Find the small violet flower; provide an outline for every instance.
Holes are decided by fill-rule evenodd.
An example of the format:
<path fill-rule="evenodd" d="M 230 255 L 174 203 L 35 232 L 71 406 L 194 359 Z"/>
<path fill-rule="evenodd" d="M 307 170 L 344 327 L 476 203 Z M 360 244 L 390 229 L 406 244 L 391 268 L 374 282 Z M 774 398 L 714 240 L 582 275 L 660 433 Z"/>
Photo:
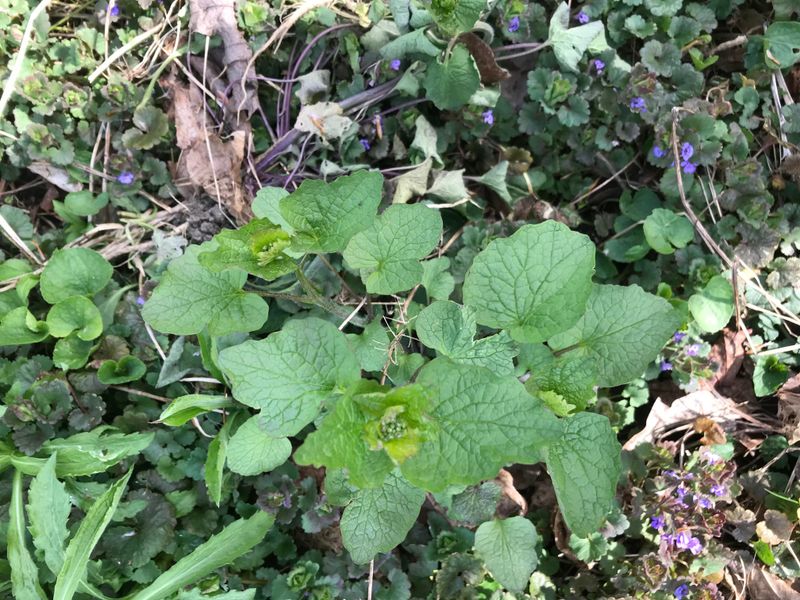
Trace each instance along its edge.
<path fill-rule="evenodd" d="M 606 65 L 601 59 L 594 59 L 592 63 L 598 75 L 603 73 L 604 70 Z"/>
<path fill-rule="evenodd" d="M 108 11 L 112 17 L 115 17 L 119 16 L 120 11 L 118 6 L 117 6 L 116 2 L 115 2 L 108 6 Z"/>
<path fill-rule="evenodd" d="M 519 30 L 520 24 L 520 20 L 519 16 L 514 16 L 509 20 L 507 28 L 508 32 L 513 33 Z"/>
<path fill-rule="evenodd" d="M 713 465 L 718 464 L 722 461 L 721 457 L 712 451 L 706 450 L 702 455 L 702 457 L 708 464 Z"/>
<path fill-rule="evenodd" d="M 657 145 L 653 147 L 652 152 L 655 158 L 662 158 L 666 155 L 666 151 L 661 148 L 661 147 Z"/>
<path fill-rule="evenodd" d="M 681 485 L 676 488 L 675 492 L 677 496 L 681 499 L 685 497 L 689 490 L 682 485 Z"/>
<path fill-rule="evenodd" d="M 700 348 L 699 344 L 691 344 L 685 348 L 685 353 L 689 356 L 697 356 L 700 350 Z"/>
<path fill-rule="evenodd" d="M 704 509 L 706 509 L 713 508 L 714 504 L 713 501 L 708 498 L 700 496 L 697 501 L 698 505 L 699 506 Z"/>
<path fill-rule="evenodd" d="M 696 172 L 697 165 L 689 160 L 684 160 L 681 162 L 681 166 L 684 172 L 688 174 L 692 174 Z"/>
<path fill-rule="evenodd" d="M 720 484 L 716 484 L 709 489 L 713 495 L 718 497 L 723 496 L 727 493 L 727 489 L 724 485 Z"/>
<path fill-rule="evenodd" d="M 662 361 L 660 364 L 660 371 L 663 372 L 671 371 L 673 368 L 673 364 L 667 361 Z"/>
<path fill-rule="evenodd" d="M 679 331 L 674 334 L 673 337 L 674 342 L 679 343 L 685 339 L 687 334 Z"/>
<path fill-rule="evenodd" d="M 694 153 L 694 149 L 692 144 L 688 142 L 684 142 L 681 146 L 680 151 L 681 158 L 685 161 L 687 161 L 692 157 Z"/>
<path fill-rule="evenodd" d="M 575 18 L 579 23 L 584 24 L 589 23 L 590 19 L 589 15 L 582 10 L 578 12 Z"/>
<path fill-rule="evenodd" d="M 140 306 L 143 306 L 145 303 L 145 299 L 144 297 L 140 295 L 141 296 L 137 296 L 136 300 L 136 304 Z"/>
<path fill-rule="evenodd" d="M 493 112 L 490 108 L 482 113 L 483 121 L 484 123 L 489 125 L 493 125 L 494 121 L 494 117 Z"/>
<path fill-rule="evenodd" d="M 642 97 L 635 97 L 630 100 L 629 106 L 632 111 L 636 112 L 640 112 L 642 113 L 647 112 L 645 101 Z"/>
<path fill-rule="evenodd" d="M 360 140 L 359 138 L 359 142 L 365 151 L 369 151 L 371 147 L 371 146 L 370 142 L 366 139 L 365 138 L 361 138 Z"/>
<path fill-rule="evenodd" d="M 650 521 L 650 525 L 653 529 L 660 530 L 665 526 L 665 520 L 662 515 L 652 516 Z"/>
<path fill-rule="evenodd" d="M 395 71 L 399 71 L 401 67 L 401 60 L 399 59 L 394 59 L 390 61 L 390 66 L 391 70 Z"/>
<path fill-rule="evenodd" d="M 135 176 L 132 172 L 128 171 L 122 171 L 116 178 L 117 182 L 123 185 L 130 185 L 135 181 Z"/>
<path fill-rule="evenodd" d="M 689 550 L 694 555 L 699 555 L 703 547 L 699 539 L 693 536 L 687 531 L 682 531 L 676 535 L 674 541 L 676 548 L 683 550 Z"/>
<path fill-rule="evenodd" d="M 684 583 L 674 589 L 673 596 L 679 600 L 683 600 L 689 593 L 689 586 Z"/>

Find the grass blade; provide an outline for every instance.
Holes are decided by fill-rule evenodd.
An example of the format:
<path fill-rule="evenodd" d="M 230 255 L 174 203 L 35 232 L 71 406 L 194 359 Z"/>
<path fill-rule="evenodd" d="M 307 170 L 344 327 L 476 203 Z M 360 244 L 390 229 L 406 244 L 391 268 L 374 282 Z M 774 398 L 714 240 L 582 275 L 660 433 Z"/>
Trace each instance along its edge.
<path fill-rule="evenodd" d="M 108 525 L 124 492 L 132 471 L 128 471 L 124 477 L 111 485 L 107 491 L 100 496 L 90 508 L 75 535 L 66 550 L 64 562 L 56 581 L 53 600 L 71 600 L 85 576 L 90 554 Z"/>
<path fill-rule="evenodd" d="M 11 502 L 9 509 L 10 522 L 7 534 L 7 546 L 8 558 L 11 569 L 11 577 L 13 596 L 16 600 L 47 600 L 38 582 L 38 570 L 28 550 L 26 543 L 25 515 L 23 509 L 22 473 L 15 471 L 13 477 Z"/>
<path fill-rule="evenodd" d="M 274 517 L 264 512 L 259 511 L 250 518 L 237 520 L 212 537 L 174 565 L 146 588 L 133 595 L 129 600 L 163 600 L 183 587 L 192 583 L 218 568 L 229 564 L 248 551 L 261 541 L 274 522 Z"/>

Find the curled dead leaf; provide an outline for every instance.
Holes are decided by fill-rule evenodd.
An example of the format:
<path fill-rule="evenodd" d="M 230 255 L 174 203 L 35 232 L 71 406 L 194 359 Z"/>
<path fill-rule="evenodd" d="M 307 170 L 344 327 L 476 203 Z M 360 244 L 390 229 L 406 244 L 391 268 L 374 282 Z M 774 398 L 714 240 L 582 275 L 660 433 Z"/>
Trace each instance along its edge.
<path fill-rule="evenodd" d="M 459 41 L 465 45 L 474 59 L 480 75 L 481 84 L 490 85 L 498 83 L 510 77 L 510 73 L 505 69 L 499 66 L 496 61 L 494 53 L 491 47 L 482 40 L 479 36 L 474 33 L 468 32 L 459 36 Z"/>
<path fill-rule="evenodd" d="M 772 546 L 777 545 L 790 539 L 795 525 L 782 512 L 770 509 L 765 512 L 763 520 L 756 525 L 756 532 L 760 540 Z"/>
<path fill-rule="evenodd" d="M 216 133 L 206 128 L 203 119 L 204 112 L 200 90 L 194 86 L 187 86 L 172 79 L 169 83 L 173 97 L 173 113 L 175 121 L 177 144 L 182 151 L 176 167 L 176 185 L 183 195 L 189 197 L 201 190 L 224 205 L 238 220 L 244 220 L 250 211 L 244 200 L 241 178 L 241 167 L 244 156 L 246 137 L 245 131 L 235 131 L 228 142 L 223 142 Z"/>
<path fill-rule="evenodd" d="M 696 432 L 704 435 L 701 440 L 701 444 L 706 445 L 714 445 L 726 443 L 727 438 L 724 431 L 721 426 L 712 419 L 705 417 L 699 417 L 694 422 L 693 427 Z"/>
<path fill-rule="evenodd" d="M 252 56 L 252 52 L 249 45 L 238 28 L 235 0 L 190 0 L 190 29 L 197 33 L 210 37 L 216 34 L 222 39 L 224 50 L 223 60 L 227 78 L 232 96 L 231 110 L 226 114 L 236 116 L 235 125 L 246 124 L 249 116 L 257 110 L 257 80 L 254 70 L 247 70 L 247 66 Z M 243 118 L 238 117 L 240 111 L 244 113 Z M 245 85 L 241 86 L 244 78 Z"/>

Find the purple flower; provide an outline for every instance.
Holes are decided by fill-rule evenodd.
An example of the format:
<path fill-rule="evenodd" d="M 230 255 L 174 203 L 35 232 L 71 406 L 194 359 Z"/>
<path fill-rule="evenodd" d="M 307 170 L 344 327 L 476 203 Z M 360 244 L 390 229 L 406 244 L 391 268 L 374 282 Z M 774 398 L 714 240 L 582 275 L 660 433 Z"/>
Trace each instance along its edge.
<path fill-rule="evenodd" d="M 699 344 L 691 344 L 685 348 L 685 351 L 686 355 L 691 356 L 697 356 L 699 352 L 700 348 Z"/>
<path fill-rule="evenodd" d="M 390 66 L 391 70 L 395 71 L 399 71 L 401 67 L 401 60 L 399 59 L 394 59 L 390 61 Z"/>
<path fill-rule="evenodd" d="M 694 149 L 692 144 L 688 142 L 684 142 L 681 146 L 680 151 L 681 158 L 685 161 L 687 161 L 692 157 L 694 153 Z"/>
<path fill-rule="evenodd" d="M 665 526 L 665 520 L 662 515 L 652 516 L 650 521 L 650 525 L 653 529 L 660 530 Z"/>
<path fill-rule="evenodd" d="M 593 61 L 593 65 L 597 73 L 597 74 L 601 74 L 604 70 L 606 65 L 605 62 L 600 59 L 594 59 Z"/>
<path fill-rule="evenodd" d="M 673 337 L 674 342 L 679 343 L 685 339 L 687 334 L 679 331 L 674 334 Z"/>
<path fill-rule="evenodd" d="M 575 18 L 579 23 L 584 24 L 589 23 L 590 19 L 589 15 L 582 10 L 578 12 Z"/>
<path fill-rule="evenodd" d="M 713 508 L 714 504 L 713 501 L 706 497 L 700 496 L 697 501 L 698 504 L 701 508 L 706 509 Z"/>
<path fill-rule="evenodd" d="M 720 463 L 722 461 L 721 457 L 712 451 L 706 450 L 702 455 L 702 457 L 708 464 L 713 465 Z"/>
<path fill-rule="evenodd" d="M 518 31 L 520 24 L 520 20 L 519 16 L 514 16 L 509 20 L 507 28 L 508 32 L 513 33 Z"/>
<path fill-rule="evenodd" d="M 727 489 L 724 485 L 720 484 L 715 484 L 709 489 L 713 495 L 718 497 L 723 496 L 727 493 Z"/>
<path fill-rule="evenodd" d="M 371 147 L 371 145 L 369 141 L 365 138 L 361 138 L 360 140 L 359 138 L 359 142 L 365 151 L 369 151 Z"/>
<path fill-rule="evenodd" d="M 139 295 L 136 299 L 136 304 L 140 306 L 143 306 L 145 303 L 145 299 L 143 296 Z"/>
<path fill-rule="evenodd" d="M 689 160 L 684 160 L 681 162 L 681 166 L 684 172 L 688 174 L 692 174 L 696 172 L 697 165 Z"/>
<path fill-rule="evenodd" d="M 673 364 L 667 361 L 661 361 L 660 366 L 660 371 L 663 372 L 671 371 L 673 368 Z"/>
<path fill-rule="evenodd" d="M 684 583 L 674 589 L 673 596 L 679 600 L 683 600 L 689 593 L 689 586 Z"/>
<path fill-rule="evenodd" d="M 676 488 L 675 492 L 677 496 L 681 499 L 685 497 L 689 490 L 682 485 L 681 485 Z"/>
<path fill-rule="evenodd" d="M 490 108 L 482 113 L 483 121 L 484 123 L 489 125 L 493 125 L 494 121 L 494 117 L 493 112 Z"/>
<path fill-rule="evenodd" d="M 134 182 L 135 178 L 134 172 L 126 171 L 122 171 L 117 177 L 117 182 L 123 185 L 130 185 Z"/>
<path fill-rule="evenodd" d="M 120 12 L 119 8 L 115 2 L 108 6 L 108 11 L 112 17 L 116 17 L 118 16 Z"/>
<path fill-rule="evenodd" d="M 645 101 L 642 97 L 635 97 L 630 100 L 629 106 L 632 111 L 637 112 L 643 112 L 641 113 L 647 112 Z"/>
<path fill-rule="evenodd" d="M 691 533 L 687 531 L 681 531 L 675 536 L 674 541 L 675 547 L 681 550 L 689 550 L 694 555 L 698 555 L 702 550 L 703 546 L 699 539 L 691 535 Z"/>
<path fill-rule="evenodd" d="M 675 471 L 670 469 L 671 470 L 665 470 L 663 474 L 669 477 L 677 479 L 681 477 Z"/>

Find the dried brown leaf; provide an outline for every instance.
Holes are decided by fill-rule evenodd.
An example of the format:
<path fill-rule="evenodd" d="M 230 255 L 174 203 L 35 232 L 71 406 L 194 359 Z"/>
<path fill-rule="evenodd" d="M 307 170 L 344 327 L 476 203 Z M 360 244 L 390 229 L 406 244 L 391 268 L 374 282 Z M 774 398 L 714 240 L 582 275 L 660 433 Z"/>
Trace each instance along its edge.
<path fill-rule="evenodd" d="M 470 32 L 460 35 L 458 40 L 465 45 L 474 59 L 479 72 L 481 82 L 485 85 L 492 85 L 500 82 L 510 77 L 510 73 L 505 69 L 499 66 L 496 61 L 494 53 L 491 47 L 487 44 L 476 34 Z"/>
<path fill-rule="evenodd" d="M 800 594 L 788 584 L 773 574 L 768 571 L 756 568 L 750 570 L 747 583 L 748 595 L 749 598 L 760 600 L 800 600 Z"/>
<path fill-rule="evenodd" d="M 760 540 L 772 546 L 777 545 L 790 539 L 795 525 L 781 512 L 770 509 L 765 512 L 763 520 L 758 523 L 756 527 L 756 532 Z"/>
<path fill-rule="evenodd" d="M 237 14 L 234 0 L 190 0 L 190 29 L 203 35 L 210 37 L 216 34 L 222 39 L 224 50 L 223 62 L 226 68 L 226 74 L 232 95 L 229 115 L 236 115 L 236 125 L 247 122 L 247 117 L 257 110 L 257 80 L 253 70 L 247 71 L 247 66 L 252 56 L 250 46 L 244 38 L 237 25 Z M 238 116 L 241 110 L 246 118 L 240 120 Z M 246 82 L 243 92 L 241 84 L 243 78 Z"/>
<path fill-rule="evenodd" d="M 176 170 L 176 183 L 181 193 L 188 197 L 201 190 L 213 198 L 218 199 L 237 219 L 242 220 L 247 216 L 248 210 L 244 200 L 241 179 L 241 167 L 244 155 L 246 135 L 244 131 L 234 131 L 229 142 L 223 142 L 216 133 L 205 128 L 203 121 L 204 112 L 200 90 L 194 86 L 186 86 L 173 80 L 170 84 L 173 95 L 173 112 L 175 121 L 177 144 L 182 151 Z"/>

